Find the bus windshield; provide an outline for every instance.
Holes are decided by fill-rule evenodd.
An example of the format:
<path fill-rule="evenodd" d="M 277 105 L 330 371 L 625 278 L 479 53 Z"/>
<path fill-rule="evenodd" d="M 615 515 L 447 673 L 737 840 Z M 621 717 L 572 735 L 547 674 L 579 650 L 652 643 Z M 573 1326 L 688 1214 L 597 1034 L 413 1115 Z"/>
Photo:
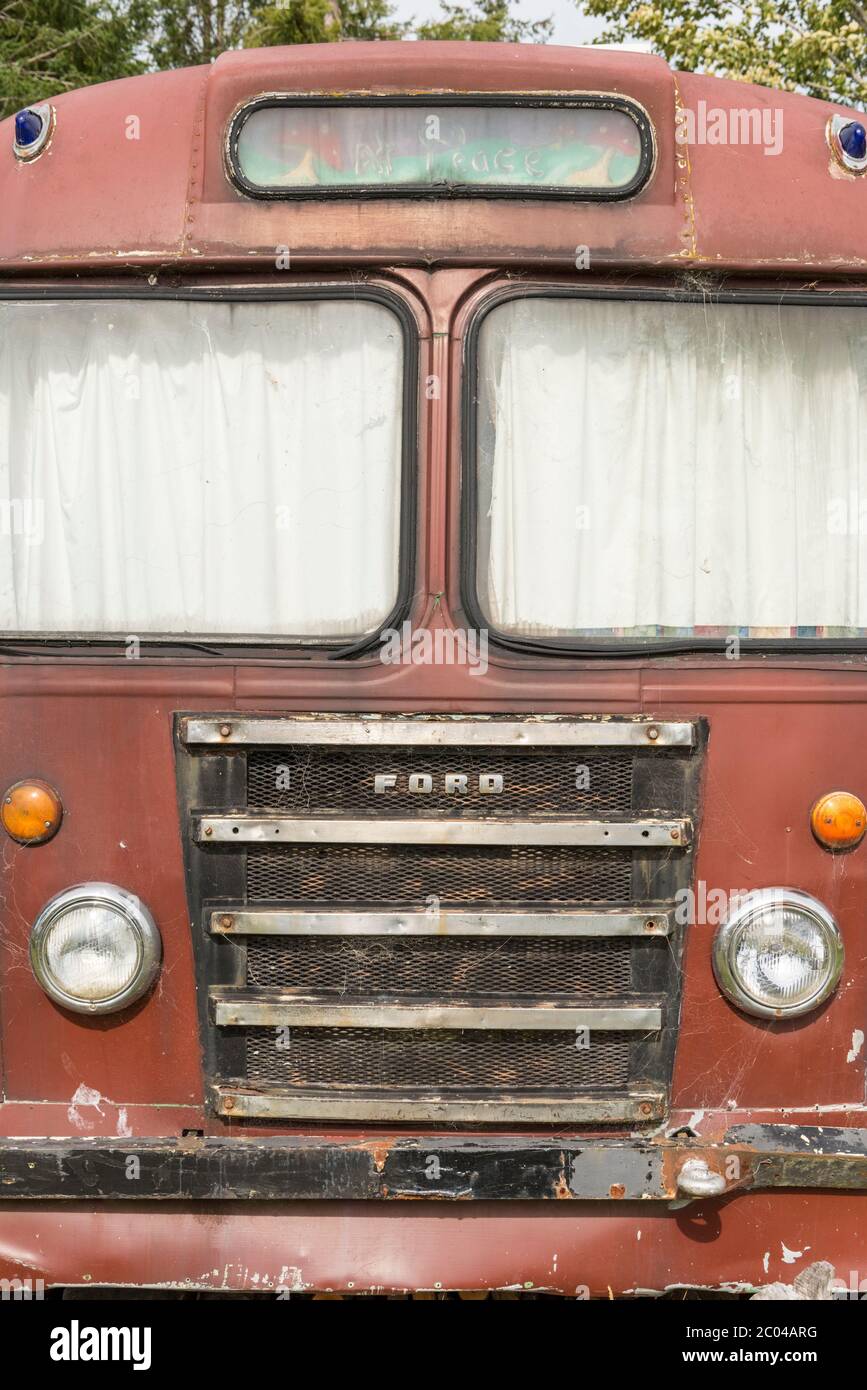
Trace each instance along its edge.
<path fill-rule="evenodd" d="M 297 638 L 360 637 L 378 628 L 394 607 L 398 592 L 404 343 L 399 319 L 380 303 L 306 299 L 263 303 L 117 299 L 10 301 L 0 304 L 0 431 L 7 442 L 0 467 L 0 514 L 8 541 L 0 550 L 0 629 L 8 633 L 234 635 Z"/>
<path fill-rule="evenodd" d="M 504 635 L 545 638 L 827 638 L 865 635 L 867 624 L 867 315 L 857 308 L 746 303 L 654 302 L 572 297 L 524 297 L 496 305 L 482 320 L 477 352 L 478 396 L 475 437 L 476 593 L 484 617 Z"/>

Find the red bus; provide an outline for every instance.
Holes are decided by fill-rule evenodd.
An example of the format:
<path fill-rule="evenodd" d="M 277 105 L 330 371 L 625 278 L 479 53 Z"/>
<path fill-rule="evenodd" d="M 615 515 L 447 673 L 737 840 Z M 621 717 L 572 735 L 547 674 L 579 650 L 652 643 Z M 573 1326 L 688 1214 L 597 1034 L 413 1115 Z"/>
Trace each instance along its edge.
<path fill-rule="evenodd" d="M 0 1278 L 79 1288 L 109 1285 L 266 1292 L 545 1291 L 593 1296 L 688 1287 L 750 1290 L 827 1260 L 844 1282 L 860 1267 L 867 1160 L 864 949 L 867 597 L 863 511 L 867 494 L 867 154 L 862 116 L 818 100 L 672 71 L 660 58 L 602 49 L 379 42 L 228 53 L 211 66 L 129 79 L 58 96 L 7 121 L 0 170 L 2 561 Z"/>

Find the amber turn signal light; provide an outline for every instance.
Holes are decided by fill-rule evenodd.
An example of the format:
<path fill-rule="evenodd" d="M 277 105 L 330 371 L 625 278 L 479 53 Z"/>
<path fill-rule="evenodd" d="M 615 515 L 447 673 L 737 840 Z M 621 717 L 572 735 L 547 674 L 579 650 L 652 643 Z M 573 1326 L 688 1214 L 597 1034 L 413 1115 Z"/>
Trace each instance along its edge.
<path fill-rule="evenodd" d="M 853 848 L 862 840 L 867 830 L 867 808 L 857 796 L 847 792 L 836 791 L 821 797 L 815 804 L 811 813 L 811 826 L 816 839 L 828 850 L 841 850 Z"/>
<path fill-rule="evenodd" d="M 23 845 L 36 845 L 44 843 L 53 837 L 59 828 L 63 812 L 60 796 L 45 782 L 35 779 L 19 781 L 9 788 L 3 796 L 0 818 L 4 828 L 11 838 Z"/>

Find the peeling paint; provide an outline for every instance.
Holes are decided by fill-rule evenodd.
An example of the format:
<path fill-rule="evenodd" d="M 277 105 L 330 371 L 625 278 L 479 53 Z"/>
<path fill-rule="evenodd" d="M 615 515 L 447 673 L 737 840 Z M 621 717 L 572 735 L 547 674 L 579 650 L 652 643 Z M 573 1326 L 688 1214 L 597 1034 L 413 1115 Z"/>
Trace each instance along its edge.
<path fill-rule="evenodd" d="M 285 1292 L 303 1292 L 310 1286 L 305 1283 L 300 1267 L 284 1265 L 281 1269 L 278 1281 L 278 1290 Z"/>
<path fill-rule="evenodd" d="M 865 1035 L 862 1029 L 855 1029 L 852 1034 L 852 1046 L 847 1054 L 846 1061 L 851 1064 L 857 1059 L 861 1052 L 864 1044 Z"/>
<path fill-rule="evenodd" d="M 801 1251 L 791 1250 L 781 1240 L 782 1259 L 784 1264 L 793 1264 L 804 1256 L 812 1247 L 808 1245 Z"/>
<path fill-rule="evenodd" d="M 80 1115 L 78 1106 L 89 1106 L 95 1108 L 101 1116 L 102 1112 L 101 1105 L 102 1097 L 99 1092 L 80 1083 L 76 1090 L 67 1111 L 69 1122 L 82 1132 L 93 1128 L 93 1122 Z"/>

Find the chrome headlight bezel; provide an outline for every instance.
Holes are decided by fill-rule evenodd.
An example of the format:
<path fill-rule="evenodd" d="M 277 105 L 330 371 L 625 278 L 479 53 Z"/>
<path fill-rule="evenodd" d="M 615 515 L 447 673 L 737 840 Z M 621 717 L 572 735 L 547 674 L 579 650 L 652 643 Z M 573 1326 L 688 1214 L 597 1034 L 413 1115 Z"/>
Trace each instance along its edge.
<path fill-rule="evenodd" d="M 844 962 L 844 947 L 839 927 L 829 910 L 815 898 L 801 890 L 785 888 L 767 888 L 753 891 L 741 897 L 725 921 L 718 929 L 714 940 L 712 960 L 717 983 L 723 994 L 740 1010 L 756 1017 L 783 1021 L 801 1016 L 815 1010 L 831 996 L 838 985 Z M 777 1006 L 766 1003 L 748 991 L 734 969 L 733 960 L 738 937 L 757 914 L 766 910 L 769 906 L 793 910 L 810 920 L 821 932 L 827 942 L 829 967 L 825 978 L 808 998 L 789 1006 Z"/>
<path fill-rule="evenodd" d="M 39 914 L 31 930 L 30 941 L 30 959 L 33 972 L 41 987 L 50 998 L 66 1010 L 87 1015 L 114 1013 L 126 1008 L 146 994 L 155 980 L 162 958 L 161 936 L 151 913 L 138 897 L 114 885 L 100 882 L 90 882 L 71 887 L 52 897 Z M 52 929 L 68 910 L 87 906 L 107 907 L 120 915 L 137 936 L 138 960 L 135 975 L 123 989 L 110 996 L 100 999 L 86 999 L 69 994 L 59 984 L 46 963 L 46 947 Z"/>

